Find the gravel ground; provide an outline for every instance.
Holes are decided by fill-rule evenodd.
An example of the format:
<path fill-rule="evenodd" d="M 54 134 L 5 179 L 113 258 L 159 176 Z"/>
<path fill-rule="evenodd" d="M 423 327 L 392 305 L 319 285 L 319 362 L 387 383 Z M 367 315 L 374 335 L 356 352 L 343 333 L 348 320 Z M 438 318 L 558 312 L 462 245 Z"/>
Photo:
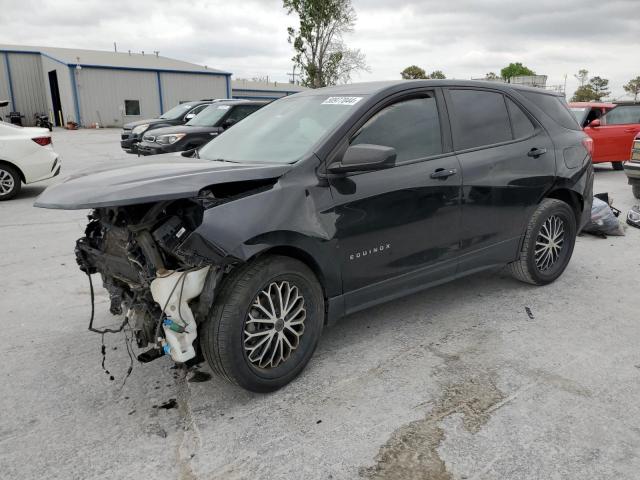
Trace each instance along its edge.
<path fill-rule="evenodd" d="M 0 309 L 3 328 L 0 373 L 4 386 L 0 400 L 0 477 L 10 479 L 136 479 L 156 477 L 184 479 L 355 479 L 637 479 L 640 468 L 640 324 L 633 296 L 640 278 L 640 230 L 629 228 L 625 237 L 579 237 L 570 267 L 555 284 L 537 288 L 522 284 L 499 272 L 476 275 L 353 315 L 326 331 L 315 355 L 301 377 L 272 395 L 252 394 L 213 378 L 205 365 L 197 373 L 174 368 L 166 357 L 146 365 L 135 364 L 131 376 L 122 384 L 130 361 L 122 335 L 105 335 L 106 356 L 102 370 L 101 337 L 86 330 L 90 310 L 87 279 L 76 267 L 72 247 L 84 228 L 87 211 L 51 211 L 32 208 L 35 197 L 53 180 L 25 187 L 17 200 L 0 203 Z M 117 130 L 54 131 L 54 146 L 63 158 L 63 175 L 109 163 L 126 156 L 119 149 Z M 623 213 L 636 202 L 623 174 L 605 166 L 597 170 L 595 192 L 608 191 Z M 97 288 L 96 322 L 101 325 L 118 323 L 108 313 L 107 296 Z"/>

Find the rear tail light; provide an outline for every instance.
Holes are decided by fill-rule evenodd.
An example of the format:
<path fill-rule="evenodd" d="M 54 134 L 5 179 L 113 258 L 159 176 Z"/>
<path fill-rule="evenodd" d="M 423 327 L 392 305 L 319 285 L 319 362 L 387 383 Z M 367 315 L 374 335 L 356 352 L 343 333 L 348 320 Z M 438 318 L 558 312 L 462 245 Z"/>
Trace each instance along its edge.
<path fill-rule="evenodd" d="M 50 136 L 41 136 L 43 137 L 38 137 L 32 138 L 33 141 L 42 146 L 51 145 L 52 141 Z"/>
<path fill-rule="evenodd" d="M 585 148 L 589 154 L 590 155 L 594 154 L 593 153 L 593 139 L 590 137 L 586 137 L 582 139 L 582 143 Z"/>

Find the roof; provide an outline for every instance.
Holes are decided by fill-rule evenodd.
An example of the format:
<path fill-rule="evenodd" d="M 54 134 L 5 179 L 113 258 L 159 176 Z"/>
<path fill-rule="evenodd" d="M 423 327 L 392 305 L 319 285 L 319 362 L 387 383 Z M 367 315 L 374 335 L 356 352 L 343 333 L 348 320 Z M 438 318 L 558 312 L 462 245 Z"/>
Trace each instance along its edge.
<path fill-rule="evenodd" d="M 154 54 L 153 52 L 147 54 L 96 50 L 76 49 L 40 46 L 31 46 L 0 44 L 0 51 L 15 52 L 37 53 L 69 66 L 95 67 L 125 69 L 163 71 L 203 73 L 230 75 L 228 72 Z"/>
<path fill-rule="evenodd" d="M 279 93 L 292 93 L 302 91 L 307 89 L 307 87 L 286 82 L 270 82 L 252 81 L 245 79 L 232 80 L 232 89 L 239 91 L 255 91 Z"/>
<path fill-rule="evenodd" d="M 560 93 L 540 88 L 526 86 L 506 83 L 495 83 L 482 80 L 396 80 L 392 81 L 385 81 L 367 82 L 350 84 L 327 87 L 316 89 L 305 90 L 296 95 L 371 95 L 387 89 L 391 89 L 400 87 L 409 88 L 434 87 L 480 87 L 506 91 L 513 90 L 526 91 L 555 96 L 561 96 Z"/>

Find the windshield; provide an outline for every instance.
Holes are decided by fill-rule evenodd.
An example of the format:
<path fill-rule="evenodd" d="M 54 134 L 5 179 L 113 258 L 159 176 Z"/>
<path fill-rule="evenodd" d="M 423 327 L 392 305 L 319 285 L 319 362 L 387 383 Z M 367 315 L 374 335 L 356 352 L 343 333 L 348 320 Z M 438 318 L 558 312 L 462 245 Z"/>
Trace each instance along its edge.
<path fill-rule="evenodd" d="M 577 120 L 580 125 L 582 125 L 586 115 L 588 111 L 588 108 L 584 107 L 570 107 L 571 112 L 573 113 Z"/>
<path fill-rule="evenodd" d="M 180 104 L 174 107 L 160 116 L 159 118 L 164 119 L 176 119 L 182 116 L 189 110 L 194 106 L 188 102 L 186 103 Z"/>
<path fill-rule="evenodd" d="M 225 105 L 213 104 L 206 108 L 185 124 L 191 126 L 210 127 L 215 126 L 218 121 L 228 112 L 231 107 L 230 105 Z"/>
<path fill-rule="evenodd" d="M 264 107 L 247 117 L 230 129 L 201 148 L 199 152 L 200 157 L 209 160 L 225 160 L 242 163 L 294 163 L 310 152 L 320 139 L 332 131 L 349 113 L 363 97 L 349 97 L 341 96 L 331 97 L 324 95 L 312 95 L 310 96 L 295 96 L 282 98 Z"/>

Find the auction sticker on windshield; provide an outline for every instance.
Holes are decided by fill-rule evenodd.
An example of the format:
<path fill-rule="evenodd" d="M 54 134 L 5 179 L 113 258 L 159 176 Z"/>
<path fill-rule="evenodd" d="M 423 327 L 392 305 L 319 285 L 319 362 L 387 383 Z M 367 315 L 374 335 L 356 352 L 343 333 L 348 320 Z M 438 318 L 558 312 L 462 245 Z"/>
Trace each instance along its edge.
<path fill-rule="evenodd" d="M 340 97 L 330 97 L 323 101 L 322 104 L 341 105 L 354 105 L 360 101 L 364 97 L 350 97 L 342 96 Z"/>

